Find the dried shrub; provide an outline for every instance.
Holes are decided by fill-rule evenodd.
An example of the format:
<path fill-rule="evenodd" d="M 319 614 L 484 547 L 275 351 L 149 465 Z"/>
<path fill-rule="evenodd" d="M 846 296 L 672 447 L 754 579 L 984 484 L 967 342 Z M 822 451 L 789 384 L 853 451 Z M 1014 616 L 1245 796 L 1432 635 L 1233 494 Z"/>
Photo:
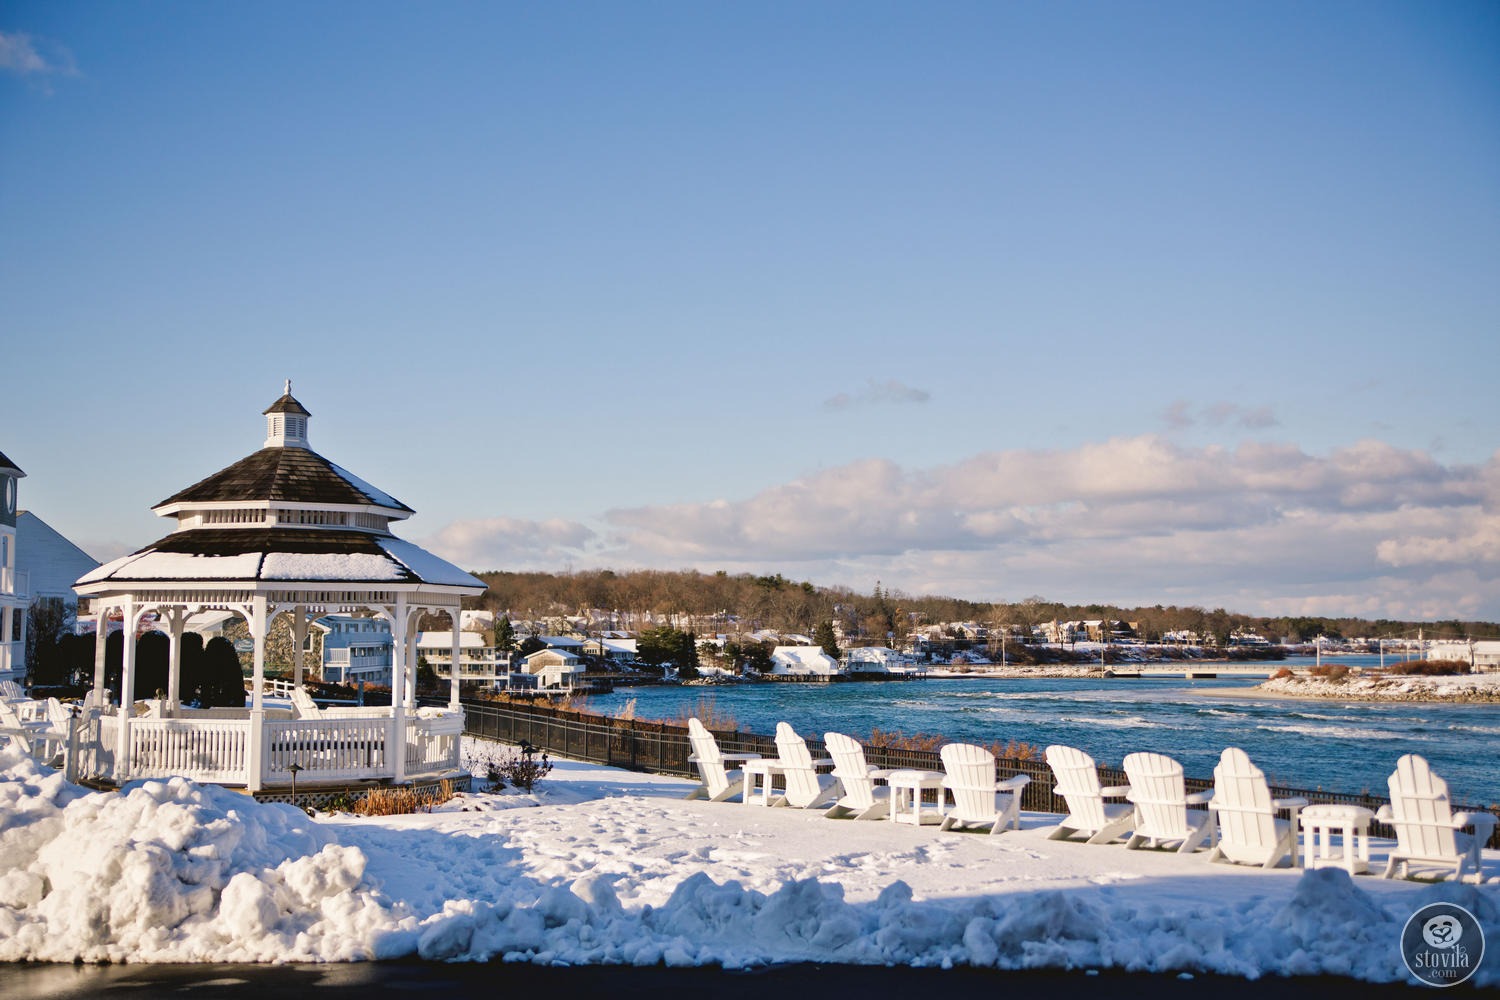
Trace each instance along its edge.
<path fill-rule="evenodd" d="M 633 697 L 626 701 L 622 707 L 614 713 L 613 718 L 623 721 L 633 721 L 637 719 L 637 699 Z"/>
<path fill-rule="evenodd" d="M 916 733 L 908 736 L 899 730 L 887 731 L 875 728 L 866 742 L 868 746 L 888 749 L 935 752 L 948 741 L 945 737 L 935 734 Z"/>
<path fill-rule="evenodd" d="M 738 732 L 738 722 L 733 714 L 719 707 L 713 695 L 700 697 L 692 708 L 680 711 L 676 717 L 668 720 L 660 720 L 682 727 L 686 727 L 690 718 L 696 717 L 709 731 L 717 731 Z"/>
<path fill-rule="evenodd" d="M 1038 747 L 1032 744 L 1012 739 L 1002 744 L 998 741 L 991 743 L 987 748 L 997 759 L 1027 761 L 1036 760 L 1042 758 L 1042 752 Z"/>
<path fill-rule="evenodd" d="M 1349 674 L 1349 667 L 1344 664 L 1329 664 L 1313 666 L 1309 672 L 1312 676 L 1337 682 L 1346 679 Z"/>
<path fill-rule="evenodd" d="M 1387 674 L 1419 676 L 1446 676 L 1465 675 L 1470 673 L 1470 665 L 1461 660 L 1443 659 L 1434 660 L 1408 660 L 1394 664 L 1387 669 Z"/>
<path fill-rule="evenodd" d="M 401 815 L 430 812 L 434 806 L 447 801 L 453 797 L 451 782 L 444 779 L 436 790 L 419 792 L 408 786 L 372 789 L 359 800 L 352 811 L 358 815 L 371 816 Z"/>
<path fill-rule="evenodd" d="M 1294 676 L 1294 673 L 1289 668 L 1283 667 L 1277 670 L 1271 675 L 1271 679 L 1278 680 L 1290 678 Z"/>

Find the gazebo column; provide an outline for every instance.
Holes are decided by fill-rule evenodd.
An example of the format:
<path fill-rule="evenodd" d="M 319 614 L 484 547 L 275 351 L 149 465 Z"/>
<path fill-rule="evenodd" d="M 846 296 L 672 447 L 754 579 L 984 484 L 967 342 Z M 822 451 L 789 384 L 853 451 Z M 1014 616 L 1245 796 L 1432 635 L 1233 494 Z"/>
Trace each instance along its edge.
<path fill-rule="evenodd" d="M 253 667 L 251 707 L 249 713 L 249 728 L 247 744 L 245 783 L 248 790 L 253 793 L 261 788 L 264 763 L 264 709 L 263 698 L 265 655 L 265 644 L 268 622 L 266 597 L 260 593 L 251 598 L 249 624 L 253 645 Z"/>
<path fill-rule="evenodd" d="M 302 687 L 304 680 L 304 646 L 307 634 L 307 610 L 305 605 L 298 604 L 294 607 L 292 625 L 293 647 L 294 682 L 295 686 Z"/>
<path fill-rule="evenodd" d="M 417 626 L 423 612 L 419 609 L 407 611 L 410 619 L 407 630 L 408 649 L 402 691 L 403 705 L 408 709 L 415 707 L 415 683 L 420 664 L 420 656 L 417 644 L 419 633 Z"/>
<path fill-rule="evenodd" d="M 404 696 L 408 663 L 409 646 L 407 641 L 410 624 L 405 595 L 398 594 L 392 622 L 394 663 L 392 678 L 392 732 L 387 742 L 394 782 L 403 783 L 406 777 L 405 744 L 406 717 Z"/>
<path fill-rule="evenodd" d="M 120 703 L 114 773 L 116 783 L 128 780 L 130 765 L 130 734 L 134 701 L 135 661 L 135 639 L 137 606 L 133 598 L 127 598 L 122 604 L 122 663 L 120 691 Z"/>
<path fill-rule="evenodd" d="M 460 676 L 461 644 L 460 613 L 458 608 L 452 608 L 450 614 L 452 629 L 452 650 L 451 661 L 450 708 L 457 709 L 460 704 Z"/>
<path fill-rule="evenodd" d="M 103 697 L 106 681 L 107 642 L 108 634 L 108 617 L 113 605 L 105 604 L 101 599 L 95 607 L 96 628 L 95 669 L 94 686 L 96 709 L 102 709 L 105 703 Z"/>
<path fill-rule="evenodd" d="M 167 699 L 167 709 L 175 714 L 180 705 L 181 641 L 187 619 L 190 613 L 185 606 L 175 606 L 166 609 L 169 644 L 169 673 Z"/>

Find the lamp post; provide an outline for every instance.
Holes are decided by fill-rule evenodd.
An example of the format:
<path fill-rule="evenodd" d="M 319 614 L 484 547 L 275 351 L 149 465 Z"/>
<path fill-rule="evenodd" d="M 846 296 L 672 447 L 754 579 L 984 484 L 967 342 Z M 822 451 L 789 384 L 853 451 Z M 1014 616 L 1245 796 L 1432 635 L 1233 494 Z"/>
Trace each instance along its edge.
<path fill-rule="evenodd" d="M 291 776 L 292 786 L 291 794 L 292 798 L 292 804 L 297 806 L 297 798 L 296 781 L 297 775 L 303 768 L 294 761 L 287 769 Z"/>

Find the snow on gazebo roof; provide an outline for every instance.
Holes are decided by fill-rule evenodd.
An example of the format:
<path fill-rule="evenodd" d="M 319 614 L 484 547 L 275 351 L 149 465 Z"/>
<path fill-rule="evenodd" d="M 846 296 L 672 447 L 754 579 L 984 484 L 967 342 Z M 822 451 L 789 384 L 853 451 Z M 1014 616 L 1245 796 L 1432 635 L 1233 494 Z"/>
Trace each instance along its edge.
<path fill-rule="evenodd" d="M 331 532 L 303 529 L 202 529 L 175 533 L 145 548 L 104 565 L 82 577 L 75 586 L 121 581 L 306 582 L 385 583 L 417 583 L 448 587 L 485 588 L 485 584 L 468 573 L 417 546 L 399 538 L 350 532 Z"/>

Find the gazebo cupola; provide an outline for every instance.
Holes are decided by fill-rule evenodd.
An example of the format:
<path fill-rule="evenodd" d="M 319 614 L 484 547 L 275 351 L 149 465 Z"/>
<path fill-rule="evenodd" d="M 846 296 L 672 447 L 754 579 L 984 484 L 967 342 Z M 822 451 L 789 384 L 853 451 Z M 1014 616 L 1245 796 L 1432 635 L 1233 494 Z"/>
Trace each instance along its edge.
<path fill-rule="evenodd" d="M 263 412 L 267 419 L 267 438 L 263 447 L 290 447 L 309 448 L 307 433 L 308 418 L 312 415 L 291 394 L 291 380 L 287 379 L 282 396 Z"/>
<path fill-rule="evenodd" d="M 302 685 L 304 643 L 310 621 L 325 614 L 367 612 L 389 620 L 394 640 L 392 741 L 396 741 L 408 710 L 414 708 L 416 624 L 423 613 L 447 613 L 452 623 L 452 663 L 459 663 L 461 599 L 483 593 L 483 581 L 391 532 L 390 525 L 413 515 L 413 509 L 311 450 L 308 439 L 309 411 L 291 395 L 289 380 L 284 393 L 264 411 L 268 434 L 261 449 L 158 503 L 153 512 L 176 520 L 174 531 L 156 542 L 88 573 L 73 586 L 80 595 L 89 596 L 99 623 L 94 683 L 102 701 L 105 672 L 105 621 L 112 612 L 122 616 L 127 637 L 151 611 L 171 640 L 171 670 L 163 710 L 174 720 L 187 718 L 179 697 L 179 647 L 182 634 L 196 613 L 228 610 L 245 617 L 254 646 L 251 730 L 259 734 L 265 714 L 263 695 L 267 634 L 274 619 L 290 615 L 294 683 Z M 113 777 L 144 776 L 133 753 L 131 713 L 123 711 L 105 742 L 114 746 Z M 253 788 L 282 777 L 272 756 L 248 761 L 245 783 Z M 121 680 L 124 706 L 134 701 L 133 643 L 126 642 Z M 401 781 L 415 761 L 393 751 L 386 776 Z M 449 706 L 460 715 L 458 671 L 453 672 Z"/>

